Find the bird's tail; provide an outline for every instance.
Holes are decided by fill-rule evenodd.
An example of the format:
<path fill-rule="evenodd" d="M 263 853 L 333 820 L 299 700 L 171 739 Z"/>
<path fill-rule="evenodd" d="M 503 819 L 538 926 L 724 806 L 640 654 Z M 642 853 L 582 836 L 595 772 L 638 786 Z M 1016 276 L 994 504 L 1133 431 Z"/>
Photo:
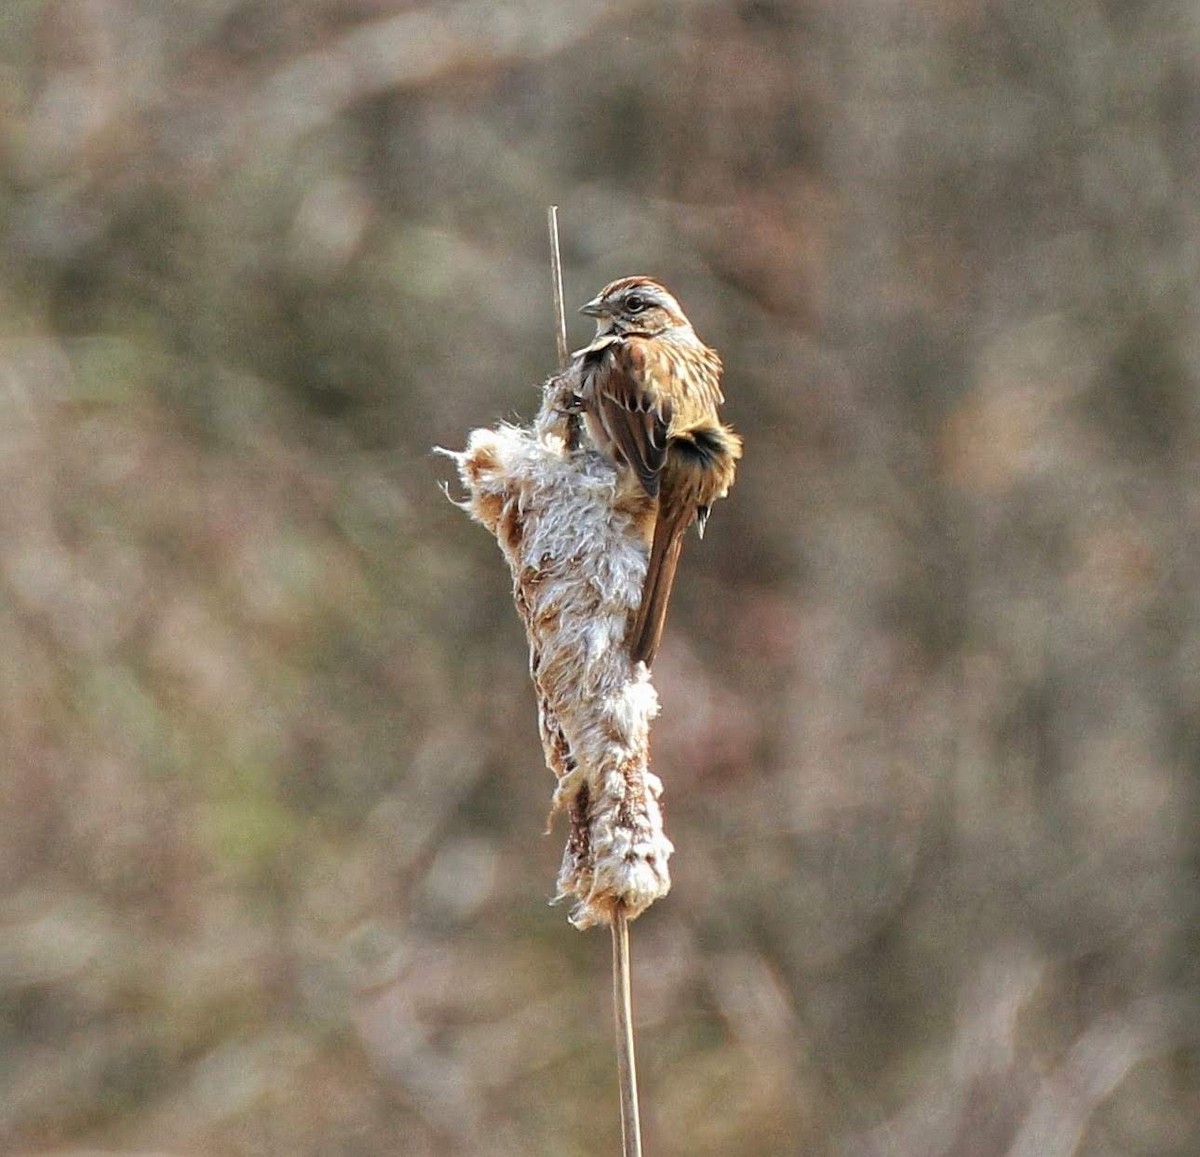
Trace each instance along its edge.
<path fill-rule="evenodd" d="M 629 636 L 632 659 L 651 665 L 660 643 L 685 531 L 694 520 L 702 534 L 713 502 L 725 496 L 734 479 L 737 461 L 742 455 L 742 439 L 728 427 L 719 424 L 683 432 L 672 438 L 660 482 L 658 511 L 652 539 L 650 557 L 639 610 Z"/>
<path fill-rule="evenodd" d="M 643 661 L 648 667 L 652 664 L 661 641 L 665 620 L 687 524 L 686 512 L 680 511 L 673 517 L 659 517 L 655 525 L 647 572 L 638 613 L 629 635 L 631 656 L 634 662 Z"/>

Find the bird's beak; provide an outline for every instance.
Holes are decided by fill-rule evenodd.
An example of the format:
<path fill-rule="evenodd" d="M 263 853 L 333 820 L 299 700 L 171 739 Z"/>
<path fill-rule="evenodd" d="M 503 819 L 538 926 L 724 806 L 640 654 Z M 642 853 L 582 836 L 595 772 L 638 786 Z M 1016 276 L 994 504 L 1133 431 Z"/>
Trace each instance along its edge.
<path fill-rule="evenodd" d="M 601 299 L 598 297 L 593 299 L 579 308 L 578 312 L 586 316 L 598 318 L 606 315 L 607 311 L 601 304 Z"/>

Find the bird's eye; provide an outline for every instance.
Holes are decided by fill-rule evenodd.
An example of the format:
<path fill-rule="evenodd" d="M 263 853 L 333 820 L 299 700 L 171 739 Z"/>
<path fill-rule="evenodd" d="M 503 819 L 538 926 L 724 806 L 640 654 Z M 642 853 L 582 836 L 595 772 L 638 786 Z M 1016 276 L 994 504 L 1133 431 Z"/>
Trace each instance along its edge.
<path fill-rule="evenodd" d="M 630 312 L 635 313 L 639 312 L 646 308 L 647 304 L 646 300 L 641 296 L 637 294 L 633 294 L 626 298 L 626 307 Z"/>

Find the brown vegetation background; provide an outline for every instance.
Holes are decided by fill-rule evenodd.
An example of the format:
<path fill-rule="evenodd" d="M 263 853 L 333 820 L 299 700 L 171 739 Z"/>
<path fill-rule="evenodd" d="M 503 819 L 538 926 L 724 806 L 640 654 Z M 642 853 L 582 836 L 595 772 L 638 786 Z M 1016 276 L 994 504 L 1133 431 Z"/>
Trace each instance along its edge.
<path fill-rule="evenodd" d="M 1200 1152 L 1199 472 L 1200 18 L 1191 0 L 695 0 L 451 0 L 6 0 L 0 13 L 0 1150 L 6 1153 L 336 1157 L 615 1153 L 619 1143 L 605 934 L 574 932 L 548 900 L 561 843 L 540 833 L 549 798 L 521 634 L 496 546 L 438 493 L 450 471 L 429 447 L 461 445 L 469 427 L 531 414 L 554 357 L 543 213 L 560 203 L 569 303 L 621 274 L 664 278 L 727 362 L 728 412 L 748 443 L 740 485 L 687 552 L 658 672 L 657 769 L 666 781 L 675 890 L 635 927 L 635 976 L 648 1153 L 858 1157 L 1184 1157 Z"/>

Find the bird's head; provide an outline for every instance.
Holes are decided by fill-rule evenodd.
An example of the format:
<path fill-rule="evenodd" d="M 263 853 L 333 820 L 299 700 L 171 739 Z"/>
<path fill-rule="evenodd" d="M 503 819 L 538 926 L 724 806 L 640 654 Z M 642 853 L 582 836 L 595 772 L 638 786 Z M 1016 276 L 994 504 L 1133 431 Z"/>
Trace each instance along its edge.
<path fill-rule="evenodd" d="M 597 320 L 597 336 L 635 334 L 653 337 L 668 331 L 683 328 L 690 331 L 691 326 L 675 298 L 664 286 L 648 277 L 638 276 L 619 279 L 604 287 L 597 296 L 580 308 L 579 312 Z"/>

